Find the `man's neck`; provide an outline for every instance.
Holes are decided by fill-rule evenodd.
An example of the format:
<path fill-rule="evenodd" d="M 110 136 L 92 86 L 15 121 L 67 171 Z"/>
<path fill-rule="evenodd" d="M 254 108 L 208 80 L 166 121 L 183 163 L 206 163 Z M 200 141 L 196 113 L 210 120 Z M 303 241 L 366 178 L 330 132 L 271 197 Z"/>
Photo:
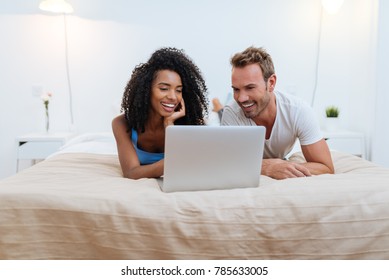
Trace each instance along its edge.
<path fill-rule="evenodd" d="M 259 126 L 265 126 L 266 128 L 266 139 L 270 139 L 271 132 L 275 122 L 277 112 L 276 99 L 274 92 L 271 94 L 271 98 L 269 103 L 265 109 L 259 115 L 251 119 Z"/>

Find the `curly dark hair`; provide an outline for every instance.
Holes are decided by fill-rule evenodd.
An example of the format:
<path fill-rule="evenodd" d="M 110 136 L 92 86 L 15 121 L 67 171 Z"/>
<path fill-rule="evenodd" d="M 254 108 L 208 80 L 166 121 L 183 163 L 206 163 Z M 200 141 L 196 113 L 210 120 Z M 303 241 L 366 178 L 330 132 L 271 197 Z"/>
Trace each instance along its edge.
<path fill-rule="evenodd" d="M 204 117 L 208 115 L 208 105 L 207 88 L 205 82 L 199 69 L 187 55 L 181 50 L 174 48 L 161 48 L 153 53 L 149 60 L 145 63 L 137 65 L 133 71 L 131 78 L 127 84 L 124 93 L 121 106 L 121 112 L 125 113 L 128 129 L 134 129 L 141 132 L 145 132 L 145 127 L 148 117 L 152 83 L 159 70 L 170 70 L 175 72 L 180 76 L 183 86 L 182 95 L 185 102 L 185 116 L 175 121 L 175 124 L 184 125 L 205 125 Z"/>

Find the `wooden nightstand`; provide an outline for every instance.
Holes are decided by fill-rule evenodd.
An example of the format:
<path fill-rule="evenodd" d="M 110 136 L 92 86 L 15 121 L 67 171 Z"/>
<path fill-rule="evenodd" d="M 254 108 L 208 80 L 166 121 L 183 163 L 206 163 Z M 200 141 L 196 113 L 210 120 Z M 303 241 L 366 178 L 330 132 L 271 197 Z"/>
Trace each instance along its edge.
<path fill-rule="evenodd" d="M 48 134 L 40 133 L 42 134 L 36 133 L 38 134 L 29 134 L 17 137 L 16 142 L 17 149 L 16 168 L 16 172 L 20 171 L 19 170 L 19 166 L 20 160 L 30 160 L 30 165 L 36 163 L 37 161 L 45 159 L 46 157 L 55 152 L 71 138 L 76 135 L 72 133 L 56 133 Z"/>

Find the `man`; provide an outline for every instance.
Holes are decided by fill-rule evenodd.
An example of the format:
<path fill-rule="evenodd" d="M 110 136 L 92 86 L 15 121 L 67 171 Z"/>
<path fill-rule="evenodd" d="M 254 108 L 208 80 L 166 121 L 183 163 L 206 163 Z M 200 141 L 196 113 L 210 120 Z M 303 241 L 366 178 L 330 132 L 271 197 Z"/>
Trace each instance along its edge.
<path fill-rule="evenodd" d="M 302 101 L 293 96 L 288 95 L 275 91 L 276 77 L 272 60 L 269 54 L 262 48 L 249 47 L 245 51 L 236 54 L 231 58 L 232 72 L 232 84 L 233 94 L 235 101 L 224 107 L 221 125 L 257 125 L 266 127 L 266 138 L 264 152 L 264 157 L 261 174 L 277 179 L 281 179 L 308 176 L 328 173 L 334 173 L 334 169 L 331 156 L 326 142 L 322 137 L 319 125 L 311 108 Z M 284 160 L 285 157 L 292 149 L 297 138 L 300 142 L 302 151 L 307 163 L 295 163 Z"/>

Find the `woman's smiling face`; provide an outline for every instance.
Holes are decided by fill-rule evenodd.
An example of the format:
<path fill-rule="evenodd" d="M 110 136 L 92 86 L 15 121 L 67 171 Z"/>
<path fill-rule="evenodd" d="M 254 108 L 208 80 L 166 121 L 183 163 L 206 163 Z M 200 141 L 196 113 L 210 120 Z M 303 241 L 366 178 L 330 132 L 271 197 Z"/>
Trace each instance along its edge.
<path fill-rule="evenodd" d="M 180 103 L 182 99 L 182 93 L 183 87 L 182 82 L 180 76 L 176 72 L 169 70 L 161 70 L 157 72 L 152 84 L 151 91 L 151 110 L 164 117 L 171 115 L 175 110 Z"/>

